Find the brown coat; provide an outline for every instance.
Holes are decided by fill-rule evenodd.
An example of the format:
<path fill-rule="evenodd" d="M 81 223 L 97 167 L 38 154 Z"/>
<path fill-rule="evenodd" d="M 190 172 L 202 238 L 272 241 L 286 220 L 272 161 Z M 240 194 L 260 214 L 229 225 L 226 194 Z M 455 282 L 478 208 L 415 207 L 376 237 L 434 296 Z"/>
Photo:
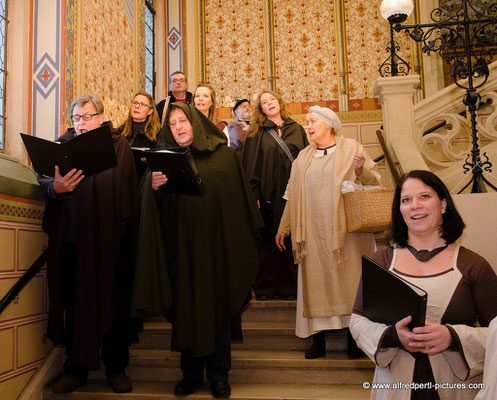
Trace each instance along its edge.
<path fill-rule="evenodd" d="M 76 317 L 74 321 L 72 343 L 73 359 L 76 364 L 98 366 L 100 362 L 99 351 L 102 337 L 114 323 L 118 312 L 117 289 L 117 282 L 121 275 L 117 263 L 121 254 L 120 241 L 124 234 L 123 227 L 136 216 L 136 199 L 137 181 L 133 155 L 127 141 L 121 136 L 114 134 L 113 139 L 118 165 L 84 179 L 73 192 L 53 197 L 53 183 L 52 179 L 41 178 L 40 183 L 48 197 L 44 216 L 43 227 L 49 236 L 47 270 L 50 304 L 47 336 L 57 344 L 64 343 L 64 318 L 62 301 L 61 250 L 68 234 L 72 215 L 76 215 L 76 244 L 77 252 L 75 300 L 74 310 Z M 75 136 L 74 130 L 70 130 L 58 139 L 62 142 L 68 140 Z M 75 204 L 75 212 L 71 213 L 70 203 Z"/>

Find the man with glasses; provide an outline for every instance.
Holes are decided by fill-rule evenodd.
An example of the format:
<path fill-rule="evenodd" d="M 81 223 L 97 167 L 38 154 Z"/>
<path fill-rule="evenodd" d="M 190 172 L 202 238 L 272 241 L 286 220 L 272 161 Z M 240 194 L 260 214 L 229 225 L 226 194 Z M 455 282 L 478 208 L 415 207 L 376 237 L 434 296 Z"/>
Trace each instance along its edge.
<path fill-rule="evenodd" d="M 169 80 L 170 90 L 168 93 L 168 97 L 162 100 L 157 104 L 156 108 L 160 119 L 162 123 L 162 117 L 164 109 L 168 107 L 169 103 L 180 102 L 185 102 L 189 104 L 191 103 L 193 97 L 191 92 L 187 91 L 187 81 L 186 76 L 183 72 L 179 71 L 174 71 L 170 76 Z"/>
<path fill-rule="evenodd" d="M 99 369 L 101 357 L 106 369 L 107 382 L 116 393 L 132 391 L 132 384 L 125 371 L 129 361 L 128 340 L 131 336 L 129 318 L 132 283 L 134 275 L 134 265 L 131 250 L 132 225 L 136 217 L 137 180 L 134 159 L 130 146 L 124 137 L 113 132 L 112 136 L 117 162 L 116 166 L 87 177 L 79 170 L 73 169 L 63 176 L 56 165 L 54 178 L 42 176 L 38 178 L 46 198 L 43 227 L 49 238 L 47 269 L 49 292 L 49 314 L 47 335 L 56 345 L 64 343 L 67 353 L 63 376 L 53 386 L 54 393 L 69 393 L 86 384 L 89 369 Z M 64 143 L 80 134 L 88 133 L 104 124 L 104 108 L 100 99 L 86 95 L 73 101 L 70 108 L 74 125 L 57 140 Z"/>

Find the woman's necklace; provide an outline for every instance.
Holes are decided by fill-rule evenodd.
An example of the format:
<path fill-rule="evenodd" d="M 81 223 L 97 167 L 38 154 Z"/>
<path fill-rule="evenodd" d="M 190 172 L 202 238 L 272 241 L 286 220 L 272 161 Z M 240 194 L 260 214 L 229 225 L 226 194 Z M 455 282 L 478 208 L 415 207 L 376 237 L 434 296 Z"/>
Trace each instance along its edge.
<path fill-rule="evenodd" d="M 407 245 L 408 250 L 414 255 L 416 259 L 422 262 L 426 262 L 442 251 L 448 247 L 448 243 L 444 246 L 436 248 L 431 251 L 425 250 L 417 250 L 413 247 L 409 245 Z"/>
<path fill-rule="evenodd" d="M 330 149 L 337 145 L 335 144 L 333 144 L 329 146 L 324 148 L 317 147 L 317 150 L 319 150 L 323 151 L 323 155 L 327 155 L 329 149 Z"/>

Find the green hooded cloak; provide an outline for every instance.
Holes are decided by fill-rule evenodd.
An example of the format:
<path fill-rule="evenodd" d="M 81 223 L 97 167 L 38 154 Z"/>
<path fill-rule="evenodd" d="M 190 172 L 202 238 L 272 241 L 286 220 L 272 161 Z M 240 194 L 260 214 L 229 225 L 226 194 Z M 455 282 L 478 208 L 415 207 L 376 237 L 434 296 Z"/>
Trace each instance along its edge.
<path fill-rule="evenodd" d="M 136 314 L 166 312 L 170 304 L 169 297 L 173 293 L 172 309 L 166 314 L 173 324 L 172 337 L 172 351 L 192 350 L 195 358 L 213 353 L 215 335 L 230 324 L 239 321 L 240 313 L 248 300 L 257 270 L 257 244 L 258 230 L 263 224 L 244 171 L 234 150 L 226 146 L 226 136 L 207 118 L 191 105 L 183 103 L 173 103 L 169 108 L 166 121 L 172 109 L 181 108 L 193 127 L 193 142 L 190 147 L 193 158 L 205 186 L 205 193 L 200 196 L 177 194 L 158 193 L 153 202 L 150 174 L 145 181 L 142 192 L 142 209 L 138 259 L 135 283 L 134 308 Z M 166 122 L 159 135 L 157 147 L 178 147 Z M 157 241 L 158 233 L 163 237 Z"/>

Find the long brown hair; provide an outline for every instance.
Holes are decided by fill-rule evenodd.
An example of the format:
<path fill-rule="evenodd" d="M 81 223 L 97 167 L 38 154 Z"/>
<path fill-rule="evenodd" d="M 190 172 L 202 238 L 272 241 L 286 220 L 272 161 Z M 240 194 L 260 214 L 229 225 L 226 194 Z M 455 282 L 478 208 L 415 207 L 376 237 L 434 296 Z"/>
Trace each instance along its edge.
<path fill-rule="evenodd" d="M 215 115 L 216 107 L 216 94 L 214 89 L 210 84 L 206 83 L 199 83 L 196 88 L 193 95 L 193 104 L 195 107 L 195 95 L 198 88 L 203 87 L 208 88 L 210 92 L 211 96 L 212 103 L 209 109 L 208 116 L 209 119 L 215 124 L 217 124 L 217 119 Z"/>
<path fill-rule="evenodd" d="M 276 98 L 280 106 L 280 115 L 283 120 L 290 118 L 290 114 L 287 110 L 286 104 L 282 98 L 279 94 L 271 90 L 264 90 L 258 95 L 255 106 L 250 123 L 250 127 L 246 136 L 250 137 L 255 136 L 259 131 L 264 123 L 268 118 L 263 112 L 261 102 L 261 96 L 266 93 L 270 94 Z"/>
<path fill-rule="evenodd" d="M 147 98 L 150 104 L 148 105 L 152 108 L 152 113 L 146 117 L 146 123 L 144 129 L 144 134 L 148 140 L 153 141 L 157 141 L 157 135 L 161 127 L 160 120 L 156 109 L 154 100 L 151 95 L 143 91 L 139 91 L 134 95 L 133 100 L 139 95 L 143 96 Z M 132 124 L 133 120 L 131 114 L 131 107 L 130 107 L 126 121 L 122 125 L 122 135 L 125 137 L 132 136 Z"/>

